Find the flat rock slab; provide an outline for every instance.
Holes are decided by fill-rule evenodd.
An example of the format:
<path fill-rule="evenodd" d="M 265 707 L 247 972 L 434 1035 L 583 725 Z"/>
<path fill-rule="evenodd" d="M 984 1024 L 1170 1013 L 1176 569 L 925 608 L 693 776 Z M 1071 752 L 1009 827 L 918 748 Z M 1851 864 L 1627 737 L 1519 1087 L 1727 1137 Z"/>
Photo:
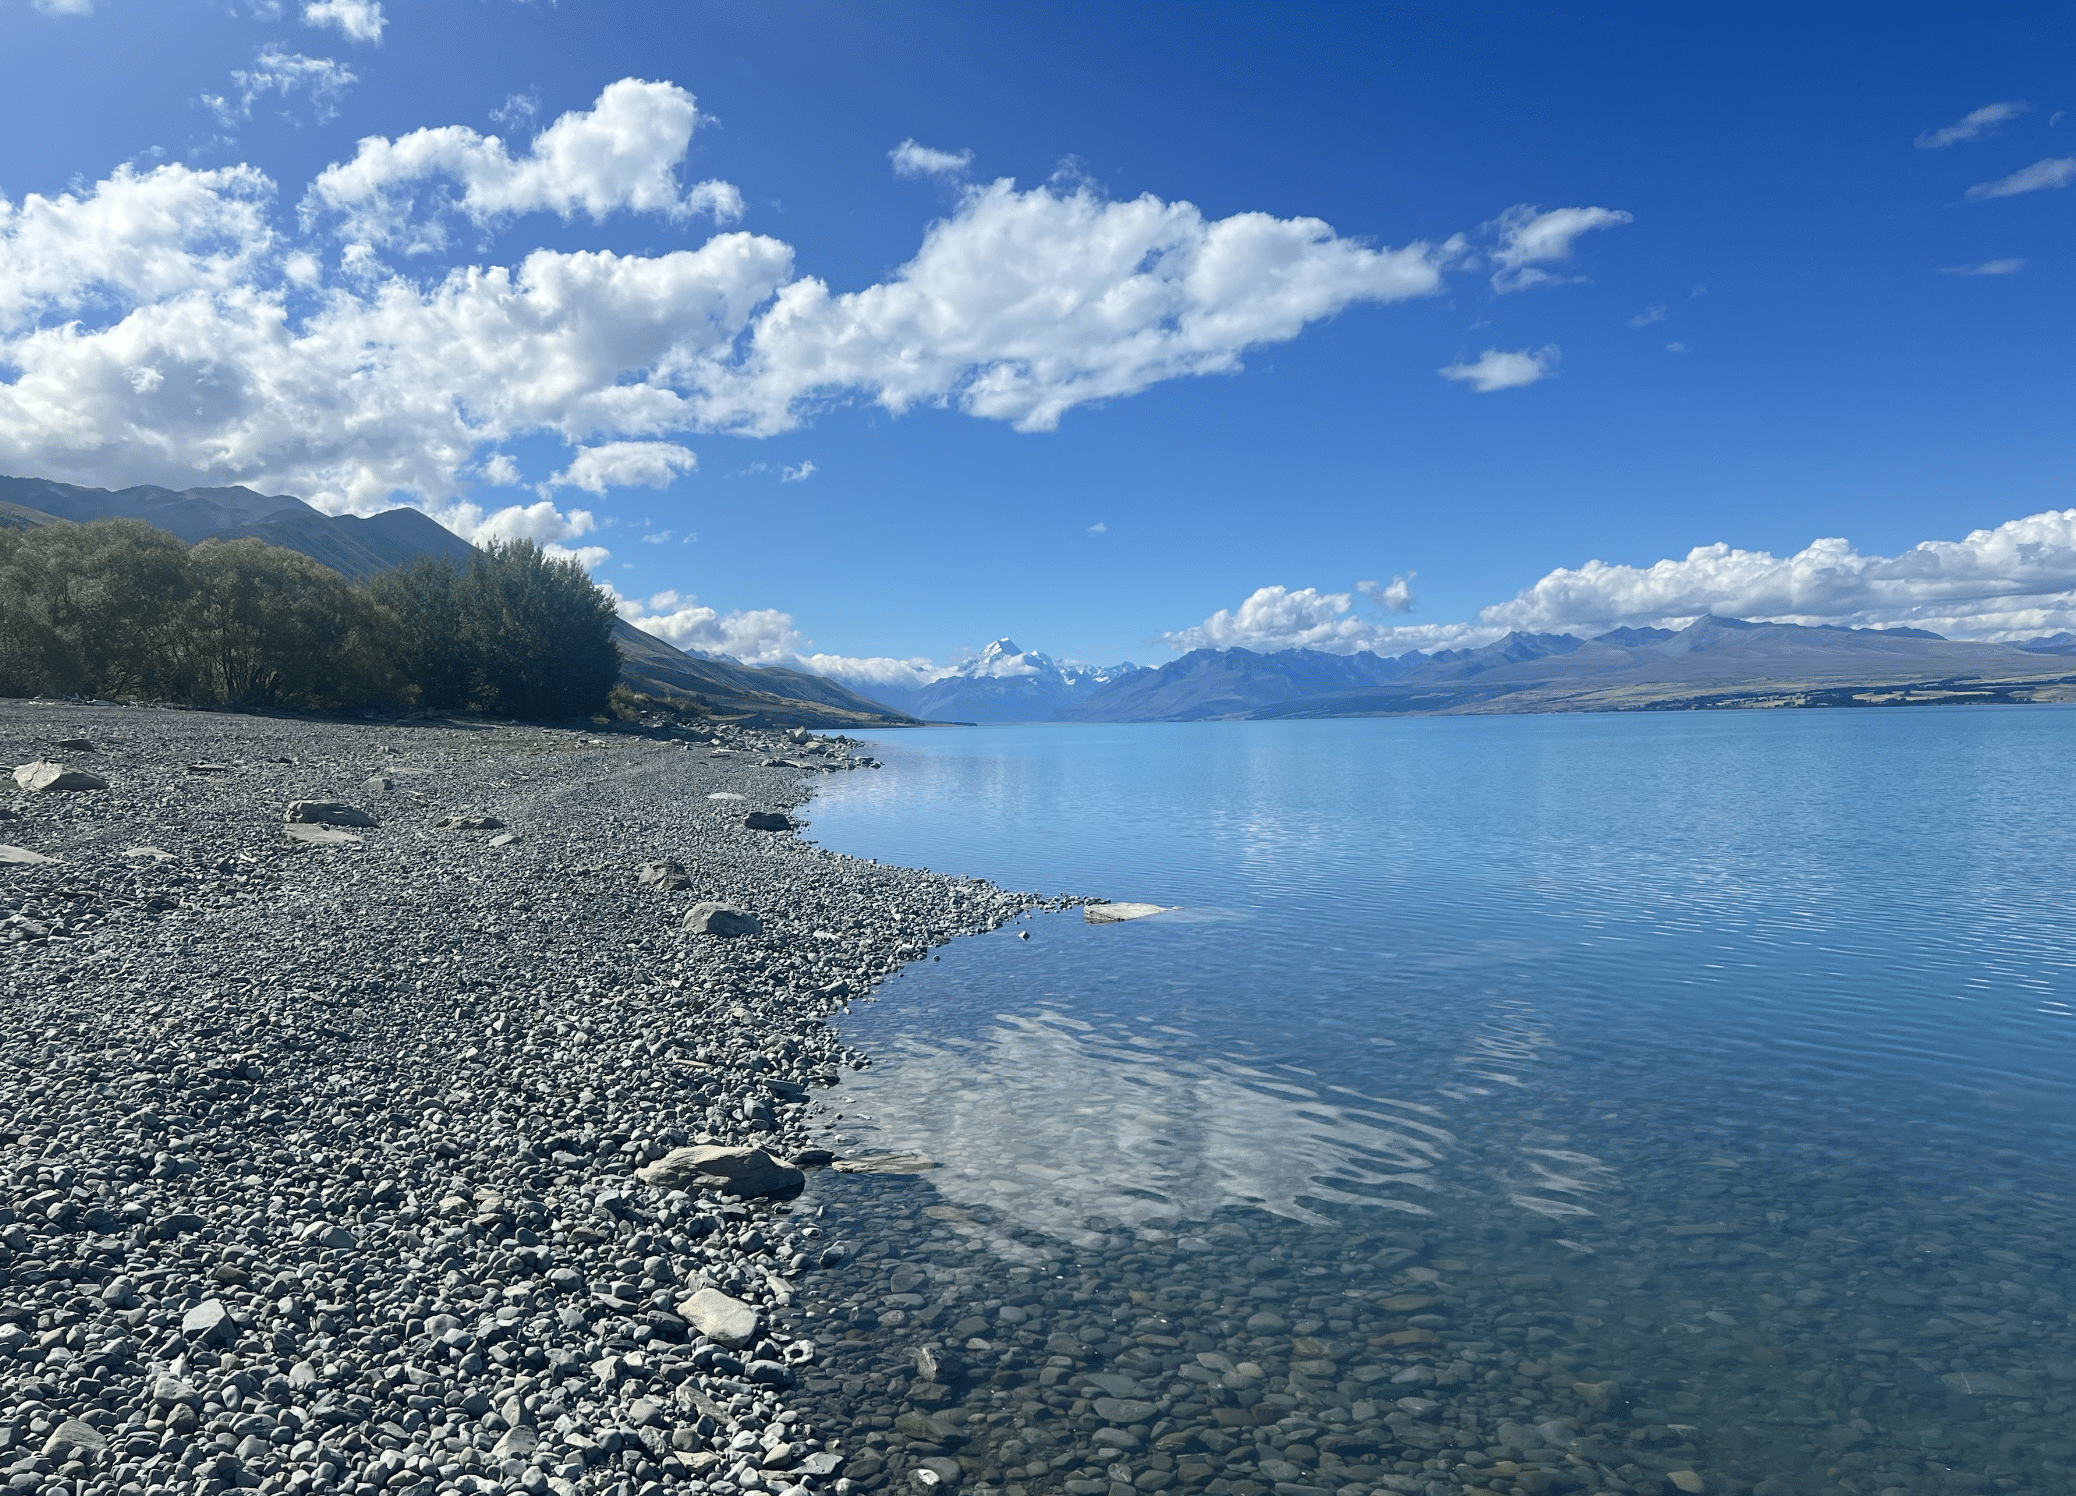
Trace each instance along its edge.
<path fill-rule="evenodd" d="M 730 937 L 760 933 L 763 927 L 758 917 L 736 905 L 718 902 L 704 902 L 694 906 L 687 914 L 682 927 L 689 933 Z"/>
<path fill-rule="evenodd" d="M 25 865 L 35 865 L 52 863 L 55 859 L 25 848 L 12 845 L 0 844 L 0 864 Z"/>
<path fill-rule="evenodd" d="M 494 847 L 500 847 L 512 845 L 521 839 L 518 833 L 506 832 L 489 839 L 487 845 Z"/>
<path fill-rule="evenodd" d="M 788 815 L 778 812 L 753 811 L 746 815 L 743 823 L 746 829 L 755 831 L 776 832 L 795 830 L 795 823 Z"/>
<path fill-rule="evenodd" d="M 686 1322 L 708 1338 L 731 1349 L 739 1349 L 755 1340 L 759 1328 L 759 1314 L 754 1307 L 713 1288 L 703 1288 L 677 1303 L 679 1312 Z"/>
<path fill-rule="evenodd" d="M 282 829 L 284 837 L 289 840 L 306 844 L 322 846 L 351 846 L 360 845 L 362 839 L 348 831 L 329 825 L 316 825 L 296 823 L 285 823 Z"/>
<path fill-rule="evenodd" d="M 1171 906 L 1133 902 L 1116 902 L 1085 905 L 1084 918 L 1087 924 L 1103 924 L 1140 919 L 1168 911 Z"/>
<path fill-rule="evenodd" d="M 126 857 L 146 857 L 156 861 L 172 860 L 174 854 L 153 846 L 139 845 L 125 849 L 122 855 Z"/>
<path fill-rule="evenodd" d="M 773 1158 L 761 1148 L 703 1145 L 674 1149 L 656 1162 L 637 1171 L 637 1179 L 659 1189 L 706 1189 L 746 1199 L 798 1191 L 805 1183 L 804 1172 Z"/>
<path fill-rule="evenodd" d="M 71 768 L 59 762 L 36 761 L 15 767 L 12 777 L 19 787 L 28 793 L 98 791 L 108 789 L 108 782 L 105 778 L 87 771 Z"/>
<path fill-rule="evenodd" d="M 443 830 L 497 830 L 503 828 L 504 822 L 497 817 L 485 815 L 461 814 L 444 816 L 436 821 L 434 829 Z"/>
<path fill-rule="evenodd" d="M 289 803 L 284 820 L 289 823 L 371 828 L 377 825 L 375 818 L 367 812 L 343 802 L 311 800 L 300 800 Z"/>

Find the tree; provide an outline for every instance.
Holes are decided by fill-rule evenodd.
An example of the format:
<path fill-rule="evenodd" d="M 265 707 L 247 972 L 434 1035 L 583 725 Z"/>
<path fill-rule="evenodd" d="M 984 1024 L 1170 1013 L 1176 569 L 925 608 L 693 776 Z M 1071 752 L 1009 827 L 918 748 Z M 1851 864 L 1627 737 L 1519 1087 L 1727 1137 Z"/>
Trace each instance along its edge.
<path fill-rule="evenodd" d="M 470 700 L 477 709 L 520 717 L 558 720 L 602 712 L 621 665 L 611 636 L 615 615 L 611 602 L 576 560 L 553 558 L 530 540 L 493 544 L 472 556 L 458 586 L 459 632 L 472 662 Z"/>
<path fill-rule="evenodd" d="M 461 627 L 462 573 L 447 556 L 422 555 L 401 566 L 373 577 L 366 585 L 373 599 L 388 615 L 392 624 L 389 654 L 415 704 L 436 710 L 456 710 L 468 707 L 474 666 Z"/>

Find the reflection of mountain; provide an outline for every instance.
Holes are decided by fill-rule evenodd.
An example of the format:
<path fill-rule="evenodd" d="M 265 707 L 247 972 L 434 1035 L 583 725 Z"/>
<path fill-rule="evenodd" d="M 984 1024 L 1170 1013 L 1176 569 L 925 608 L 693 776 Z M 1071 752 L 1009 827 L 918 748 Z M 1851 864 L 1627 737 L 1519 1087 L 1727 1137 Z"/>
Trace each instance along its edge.
<path fill-rule="evenodd" d="M 1183 721 L 1238 717 L 1297 718 L 1428 713 L 1488 713 L 1997 701 L 2076 700 L 2076 634 L 2065 633 L 2012 645 L 1953 641 L 1916 629 L 1867 630 L 1757 623 L 1706 616 L 1683 630 L 1625 627 L 1587 641 L 1568 634 L 1512 634 L 1481 648 L 1386 658 L 1292 650 L 1263 655 L 1242 649 L 1198 649 L 1156 670 L 1141 670 L 1112 681 L 1060 716 L 1083 721 Z"/>
<path fill-rule="evenodd" d="M 1021 650 L 1011 639 L 994 640 L 979 655 L 943 677 L 917 688 L 903 688 L 857 679 L 848 682 L 859 690 L 917 717 L 938 721 L 975 722 L 1044 721 L 1079 702 L 1108 681 L 1137 668 L 1129 664 L 1105 667 L 1055 659 L 1041 652 Z"/>
<path fill-rule="evenodd" d="M 324 515 L 297 497 L 264 495 L 242 487 L 172 490 L 150 484 L 112 492 L 43 480 L 0 477 L 0 527 L 115 518 L 139 518 L 192 544 L 207 539 L 253 538 L 306 555 L 350 577 L 366 577 L 402 564 L 421 554 L 446 555 L 464 563 L 474 548 L 417 509 L 398 508 L 367 518 Z M 863 726 L 896 723 L 905 719 L 833 681 L 800 671 L 756 669 L 734 661 L 698 658 L 617 620 L 613 634 L 622 658 L 622 680 L 636 690 L 660 695 L 697 694 L 718 712 L 772 726 Z"/>

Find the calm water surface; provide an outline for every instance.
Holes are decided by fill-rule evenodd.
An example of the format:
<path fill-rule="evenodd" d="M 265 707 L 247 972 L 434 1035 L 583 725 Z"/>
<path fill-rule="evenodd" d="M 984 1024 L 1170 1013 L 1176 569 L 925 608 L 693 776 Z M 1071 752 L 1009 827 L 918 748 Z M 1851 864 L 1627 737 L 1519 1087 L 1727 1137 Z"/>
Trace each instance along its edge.
<path fill-rule="evenodd" d="M 1145 922 L 1097 927 L 1057 914 L 956 946 L 893 980 L 846 1022 L 881 1062 L 844 1091 L 843 1147 L 921 1150 L 939 1161 L 926 1180 L 1006 1295 L 1135 1252 L 1130 1272 L 1205 1319 L 1168 1337 L 1182 1363 L 1215 1319 L 1244 1350 L 1250 1305 L 1299 1338 L 1258 1386 L 1153 1367 L 1140 1380 L 1175 1425 L 1287 1413 L 1280 1450 L 1192 1448 L 1170 1484 L 1211 1494 L 1304 1490 L 2076 1491 L 2076 1008 L 2076 712 L 2038 708 L 987 728 L 885 735 L 881 773 L 845 776 L 812 805 L 812 838 L 841 851 L 1029 888 L 1180 906 Z"/>

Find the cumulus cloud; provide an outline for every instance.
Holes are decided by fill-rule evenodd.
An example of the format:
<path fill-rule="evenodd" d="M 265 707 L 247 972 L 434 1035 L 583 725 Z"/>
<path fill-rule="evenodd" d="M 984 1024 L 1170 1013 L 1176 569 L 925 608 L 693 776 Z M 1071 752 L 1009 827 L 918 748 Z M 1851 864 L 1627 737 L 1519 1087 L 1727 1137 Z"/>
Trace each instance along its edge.
<path fill-rule="evenodd" d="M 1388 625 L 1361 618 L 1350 594 L 1273 586 L 1260 588 L 1234 609 L 1221 609 L 1198 625 L 1159 636 L 1172 649 L 1243 647 L 1262 652 L 1299 647 L 1344 654 L 1366 649 L 1382 654 L 1477 646 L 1516 630 L 1592 637 L 1621 626 L 1683 628 L 1705 615 L 1818 626 L 1922 628 L 1952 638 L 2011 642 L 2076 628 L 2076 509 L 2041 512 L 1952 540 L 1925 541 L 1896 556 L 1863 555 L 1843 538 L 1818 539 L 1787 557 L 1715 543 L 1643 567 L 1592 561 L 1578 567 L 1554 569 L 1511 599 L 1480 609 L 1475 623 Z M 1392 589 L 1361 582 L 1356 589 L 1375 600 Z"/>
<path fill-rule="evenodd" d="M 93 15 L 93 0 L 34 0 L 34 7 L 39 13 L 53 17 L 79 16 L 84 17 Z"/>
<path fill-rule="evenodd" d="M 1965 276 L 2003 276 L 2017 273 L 2023 269 L 2027 261 L 2021 258 L 2006 258 L 1969 264 L 1941 267 L 1940 273 Z"/>
<path fill-rule="evenodd" d="M 374 135 L 361 141 L 354 159 L 327 167 L 314 181 L 302 204 L 306 224 L 336 218 L 343 237 L 374 246 L 425 254 L 446 246 L 445 217 L 458 212 L 482 229 L 528 212 L 553 212 L 567 221 L 582 213 L 597 223 L 616 211 L 654 212 L 674 221 L 705 213 L 724 223 L 740 218 L 744 207 L 738 189 L 718 180 L 683 188 L 676 170 L 701 119 L 692 95 L 674 84 L 627 78 L 606 86 L 591 110 L 566 113 L 541 132 L 523 155 L 514 155 L 502 139 L 458 125 L 412 131 L 393 140 Z"/>
<path fill-rule="evenodd" d="M 674 537 L 675 531 L 669 529 L 646 533 L 639 537 L 641 543 L 650 544 L 662 544 L 667 543 Z"/>
<path fill-rule="evenodd" d="M 2076 179 L 2076 157 L 2047 158 L 2000 179 L 1971 186 L 1964 195 L 1971 202 L 2014 196 L 2036 191 L 2064 188 Z"/>
<path fill-rule="evenodd" d="M 353 160 L 327 170 L 307 199 L 346 233 L 295 240 L 276 228 L 276 185 L 252 166 L 123 168 L 86 189 L 0 201 L 0 456 L 10 468 L 88 484 L 248 485 L 300 495 L 329 512 L 375 512 L 406 496 L 431 510 L 460 497 L 469 481 L 517 482 L 517 466 L 500 450 L 515 439 L 544 434 L 597 454 L 633 442 L 658 474 L 685 433 L 767 434 L 796 427 L 832 400 L 870 401 L 893 413 L 931 404 L 1043 431 L 1077 406 L 1129 395 L 1164 380 L 1238 370 L 1247 350 L 1288 340 L 1349 306 L 1433 295 L 1462 243 L 1376 247 L 1339 236 L 1320 220 L 1243 213 L 1212 221 L 1187 202 L 1106 200 L 1087 188 L 976 186 L 925 233 L 919 253 L 880 284 L 844 293 L 796 272 L 791 247 L 768 236 L 722 231 L 695 248 L 650 255 L 536 249 L 509 264 L 458 263 L 433 276 L 404 276 L 382 266 L 362 235 L 411 244 L 429 213 L 492 222 L 529 207 L 587 213 L 692 210 L 675 174 L 697 118 L 690 96 L 670 85 L 621 80 L 587 114 L 563 116 L 521 154 L 465 128 L 366 141 Z M 619 470 L 580 455 L 558 479 L 599 493 Z"/>
<path fill-rule="evenodd" d="M 1393 576 L 1388 583 L 1359 581 L 1355 589 L 1385 614 L 1402 614 L 1412 611 L 1416 604 L 1411 585 L 1415 572 Z"/>
<path fill-rule="evenodd" d="M 1161 634 L 1161 641 L 1174 650 L 1239 647 L 1265 653 L 1297 647 L 1331 653 L 1353 653 L 1364 650 L 1399 654 L 1407 649 L 1449 647 L 1471 638 L 1481 640 L 1494 636 L 1490 625 L 1386 626 L 1364 617 L 1356 609 L 1355 592 L 1324 592 L 1312 587 L 1294 589 L 1275 584 L 1259 588 L 1234 608 L 1221 609 L 1194 627 Z M 1356 589 L 1389 612 L 1404 612 L 1413 605 L 1409 578 L 1395 576 L 1390 584 L 1359 583 Z"/>
<path fill-rule="evenodd" d="M 955 673 L 953 667 L 936 664 L 924 658 L 855 657 L 824 653 L 807 653 L 796 657 L 800 667 L 856 685 L 916 689 Z"/>
<path fill-rule="evenodd" d="M 1004 180 L 968 191 L 953 216 L 930 227 L 919 254 L 883 284 L 839 295 L 813 277 L 788 283 L 750 332 L 743 360 L 716 384 L 704 414 L 715 426 L 763 434 L 788 429 L 810 397 L 855 392 L 898 414 L 919 404 L 948 405 L 1028 431 L 1052 429 L 1076 405 L 1133 394 L 1166 379 L 1233 371 L 1249 348 L 1293 339 L 1307 324 L 1359 302 L 1387 302 L 1434 294 L 1455 245 L 1374 249 L 1340 237 L 1321 220 L 1245 213 L 1208 221 L 1194 205 L 1152 197 L 1110 202 L 1085 189 L 1020 191 Z"/>
<path fill-rule="evenodd" d="M 904 141 L 888 153 L 896 175 L 905 178 L 928 176 L 949 177 L 963 176 L 971 164 L 973 153 L 970 149 L 950 152 L 922 146 L 911 138 Z"/>
<path fill-rule="evenodd" d="M 285 52 L 275 46 L 261 50 L 251 68 L 232 71 L 236 98 L 205 94 L 202 99 L 227 129 L 251 120 L 253 104 L 270 94 L 285 103 L 299 91 L 308 97 L 316 123 L 326 123 L 337 116 L 337 107 L 348 88 L 358 81 L 357 75 L 336 60 Z"/>
<path fill-rule="evenodd" d="M 334 28 L 350 41 L 380 44 L 386 23 L 381 0 L 310 0 L 303 8 L 302 17 L 305 25 Z"/>
<path fill-rule="evenodd" d="M 798 630 L 791 615 L 776 609 L 737 610 L 726 614 L 697 602 L 697 598 L 668 589 L 644 599 L 615 598 L 617 611 L 622 619 L 689 652 L 731 656 L 744 664 L 798 666 L 801 649 L 810 643 Z"/>
<path fill-rule="evenodd" d="M 2030 106 L 2022 101 L 2013 100 L 1991 103 L 1971 112 L 1949 126 L 1921 133 L 1914 141 L 1918 149 L 1940 149 L 1995 133 L 1999 126 L 2027 112 Z"/>
<path fill-rule="evenodd" d="M 815 464 L 810 460 L 805 460 L 799 464 L 782 467 L 780 475 L 781 482 L 789 483 L 806 481 L 817 470 Z"/>
<path fill-rule="evenodd" d="M 1678 627 L 1704 614 L 1808 624 L 1911 625 L 1962 638 L 2022 638 L 2076 626 L 2076 509 L 2043 512 L 1951 541 L 1926 541 L 1897 556 L 1861 556 L 1845 538 L 1820 539 L 1788 557 L 1712 544 L 1643 568 L 1591 561 L 1581 567 L 1554 570 L 1512 599 L 1480 611 L 1481 622 L 1498 627 L 1588 634 L 1627 624 Z"/>
<path fill-rule="evenodd" d="M 1631 213 L 1597 207 L 1571 207 L 1545 211 L 1523 203 L 1507 210 L 1484 228 L 1498 236 L 1499 244 L 1489 255 L 1495 268 L 1491 280 L 1494 290 L 1503 294 L 1578 277 L 1562 277 L 1539 267 L 1571 260 L 1575 240 L 1589 231 L 1631 223 Z"/>
<path fill-rule="evenodd" d="M 576 487 L 601 496 L 610 488 L 642 486 L 657 488 L 667 487 L 679 474 L 696 470 L 696 454 L 679 444 L 656 441 L 619 441 L 580 449 L 566 469 L 547 480 L 547 487 Z"/>
<path fill-rule="evenodd" d="M 1529 385 L 1554 373 L 1560 358 L 1560 348 L 1552 344 L 1539 349 L 1512 351 L 1488 349 L 1475 361 L 1447 366 L 1438 371 L 1444 378 L 1469 384 L 1477 393 L 1487 393 Z"/>
<path fill-rule="evenodd" d="M 1094 535 L 1106 534 L 1109 528 L 1105 522 L 1099 521 L 1087 526 L 1087 533 Z"/>
<path fill-rule="evenodd" d="M 1630 319 L 1630 327 L 1641 328 L 1664 321 L 1669 314 L 1666 305 L 1654 303 L 1649 305 Z"/>

